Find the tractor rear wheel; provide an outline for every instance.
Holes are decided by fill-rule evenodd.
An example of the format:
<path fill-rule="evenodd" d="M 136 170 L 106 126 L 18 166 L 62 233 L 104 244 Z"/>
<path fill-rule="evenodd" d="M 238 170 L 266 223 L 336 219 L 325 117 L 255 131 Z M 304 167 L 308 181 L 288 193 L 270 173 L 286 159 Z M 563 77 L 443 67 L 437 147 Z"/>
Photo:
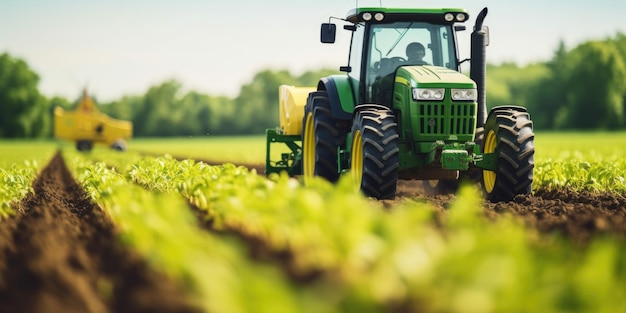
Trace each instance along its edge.
<path fill-rule="evenodd" d="M 497 158 L 495 171 L 483 170 L 483 189 L 488 200 L 495 202 L 512 200 L 516 195 L 525 194 L 530 194 L 532 190 L 534 163 L 534 139 L 533 124 L 527 111 L 522 107 L 495 107 L 490 112 L 485 125 L 484 140 L 482 147 L 484 154 L 495 153 Z"/>
<path fill-rule="evenodd" d="M 91 151 L 93 147 L 93 143 L 91 141 L 87 140 L 78 140 L 76 143 L 76 149 L 79 151 Z"/>
<path fill-rule="evenodd" d="M 303 174 L 306 180 L 307 177 L 319 176 L 331 182 L 335 182 L 339 179 L 338 160 L 338 148 L 345 140 L 347 131 L 342 126 L 342 121 L 333 118 L 329 99 L 326 91 L 318 91 L 310 94 L 305 107 L 305 115 L 303 119 L 302 159 L 303 165 Z"/>
<path fill-rule="evenodd" d="M 394 199 L 396 192 L 399 166 L 398 159 L 399 152 L 398 143 L 399 135 L 394 115 L 389 109 L 379 106 L 361 109 L 355 115 L 352 130 L 352 138 L 350 170 L 354 182 L 366 196 L 373 197 L 380 200 L 385 199 Z"/>

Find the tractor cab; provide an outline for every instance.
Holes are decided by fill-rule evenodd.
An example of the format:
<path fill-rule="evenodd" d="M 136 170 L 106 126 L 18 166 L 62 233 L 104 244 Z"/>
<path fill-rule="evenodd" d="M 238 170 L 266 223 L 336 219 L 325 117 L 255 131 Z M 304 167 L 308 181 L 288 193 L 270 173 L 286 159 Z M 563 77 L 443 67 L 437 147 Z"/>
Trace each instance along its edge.
<path fill-rule="evenodd" d="M 348 73 L 354 91 L 356 103 L 373 103 L 391 106 L 394 80 L 397 68 L 404 66 L 431 66 L 440 67 L 455 71 L 459 71 L 455 31 L 465 29 L 465 26 L 455 26 L 455 23 L 465 22 L 469 15 L 462 9 L 429 9 L 415 10 L 399 9 L 359 8 L 349 12 L 346 21 L 351 23 L 343 28 L 353 32 L 349 57 L 348 66 L 340 68 Z M 333 43 L 335 28 L 331 24 L 322 24 L 322 43 Z M 423 53 L 418 60 L 412 57 L 413 49 Z M 427 67 L 420 71 L 430 71 Z"/>

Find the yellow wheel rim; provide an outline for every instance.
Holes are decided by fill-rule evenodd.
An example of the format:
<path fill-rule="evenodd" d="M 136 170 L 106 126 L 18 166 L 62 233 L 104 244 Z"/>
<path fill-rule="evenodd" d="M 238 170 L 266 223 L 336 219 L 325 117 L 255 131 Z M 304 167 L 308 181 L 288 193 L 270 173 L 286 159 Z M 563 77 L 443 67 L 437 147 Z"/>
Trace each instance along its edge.
<path fill-rule="evenodd" d="M 492 153 L 496 151 L 497 143 L 497 138 L 494 130 L 490 130 L 488 134 L 486 135 L 485 140 L 483 153 L 487 153 Z M 488 170 L 483 170 L 483 181 L 485 189 L 488 193 L 492 192 L 495 186 L 496 178 L 496 172 Z"/>
<path fill-rule="evenodd" d="M 350 170 L 353 181 L 356 189 L 360 189 L 363 173 L 363 157 L 362 138 L 362 133 L 358 130 L 353 133 L 351 152 L 351 166 Z"/>
<path fill-rule="evenodd" d="M 303 145 L 303 173 L 305 180 L 310 177 L 314 177 L 315 163 L 315 153 L 316 155 L 315 146 L 314 126 L 313 121 L 313 113 L 309 112 L 306 117 L 305 123 Z"/>

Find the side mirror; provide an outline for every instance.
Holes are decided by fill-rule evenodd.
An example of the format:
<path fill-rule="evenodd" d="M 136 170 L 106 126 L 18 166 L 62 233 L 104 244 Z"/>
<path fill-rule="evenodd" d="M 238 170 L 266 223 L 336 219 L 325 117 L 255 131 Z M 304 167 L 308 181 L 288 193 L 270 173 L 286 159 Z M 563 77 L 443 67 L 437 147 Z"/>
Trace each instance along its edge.
<path fill-rule="evenodd" d="M 321 26 L 320 38 L 322 43 L 333 43 L 335 42 L 336 32 L 336 25 L 331 23 L 323 23 Z"/>

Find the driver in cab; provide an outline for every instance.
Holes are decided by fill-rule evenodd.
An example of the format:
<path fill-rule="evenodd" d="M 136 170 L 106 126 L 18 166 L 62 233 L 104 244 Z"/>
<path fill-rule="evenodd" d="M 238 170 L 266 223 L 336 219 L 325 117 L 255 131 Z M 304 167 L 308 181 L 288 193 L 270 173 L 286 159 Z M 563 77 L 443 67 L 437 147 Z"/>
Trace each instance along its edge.
<path fill-rule="evenodd" d="M 428 63 L 423 60 L 423 59 L 425 55 L 425 50 L 424 46 L 420 43 L 416 42 L 411 42 L 413 43 L 408 44 L 406 48 L 406 54 L 408 58 L 407 60 L 407 64 L 416 65 L 428 65 Z"/>

